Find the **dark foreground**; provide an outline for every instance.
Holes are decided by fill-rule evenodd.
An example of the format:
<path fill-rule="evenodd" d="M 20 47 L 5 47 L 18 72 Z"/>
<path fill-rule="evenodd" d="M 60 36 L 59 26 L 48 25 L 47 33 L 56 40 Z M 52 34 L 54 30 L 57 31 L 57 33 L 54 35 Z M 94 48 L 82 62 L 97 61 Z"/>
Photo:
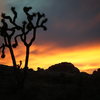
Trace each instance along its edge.
<path fill-rule="evenodd" d="M 6 69 L 0 69 L 0 100 L 100 100 L 100 70 L 96 71 L 91 75 L 88 74 L 84 72 L 72 73 L 56 71 L 46 71 L 42 70 L 36 71 L 29 70 L 28 73 L 27 78 L 25 82 L 24 88 L 22 89 L 18 89 L 16 86 L 16 81 L 12 71 L 5 68 Z"/>

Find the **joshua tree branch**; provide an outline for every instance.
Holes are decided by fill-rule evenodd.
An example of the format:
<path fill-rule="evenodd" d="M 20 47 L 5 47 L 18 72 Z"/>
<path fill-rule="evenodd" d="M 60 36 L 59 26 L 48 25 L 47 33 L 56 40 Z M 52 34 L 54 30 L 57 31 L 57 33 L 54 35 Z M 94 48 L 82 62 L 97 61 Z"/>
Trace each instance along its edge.
<path fill-rule="evenodd" d="M 11 34 L 10 35 L 11 38 L 14 34 L 15 32 L 15 29 L 13 29 Z"/>
<path fill-rule="evenodd" d="M 37 15 L 38 19 L 37 18 L 36 26 L 39 26 L 39 21 L 40 23 L 41 18 L 45 17 L 45 14 L 40 14 L 38 11 Z"/>
<path fill-rule="evenodd" d="M 34 27 L 34 26 L 32 22 L 34 16 L 35 18 L 36 14 L 34 13 L 31 15 L 28 13 L 30 9 L 31 11 L 32 7 L 24 7 L 23 10 L 25 13 L 29 22 L 29 23 L 33 29 Z"/>
<path fill-rule="evenodd" d="M 3 47 L 3 43 L 0 47 L 1 50 Z"/>
<path fill-rule="evenodd" d="M 24 20 L 22 30 L 22 35 L 24 36 L 24 40 L 26 43 L 26 35 L 25 30 L 27 22 L 25 21 Z"/>
<path fill-rule="evenodd" d="M 2 53 L 4 53 L 5 47 L 4 43 L 3 45 L 2 49 Z"/>
<path fill-rule="evenodd" d="M 16 12 L 14 7 L 11 8 L 11 9 L 14 15 L 13 20 L 10 16 L 6 16 L 5 12 L 4 14 L 3 12 L 1 16 L 5 19 L 8 19 L 10 22 L 11 23 L 15 26 L 18 30 L 22 28 L 21 27 L 15 23 L 15 22 L 17 18 L 17 12 Z"/>
<path fill-rule="evenodd" d="M 30 47 L 35 40 L 36 36 L 36 28 L 34 28 L 33 32 L 33 36 L 29 44 Z"/>
<path fill-rule="evenodd" d="M 17 17 L 17 13 L 15 9 L 15 7 L 12 7 L 11 9 L 14 15 L 13 22 L 14 24 L 15 22 Z"/>
<path fill-rule="evenodd" d="M 4 37 L 5 46 L 9 47 L 8 46 L 7 39 L 8 38 Z"/>
<path fill-rule="evenodd" d="M 20 37 L 20 38 L 26 47 L 28 45 L 24 39 L 23 38 L 23 34 L 20 34 L 18 35 L 14 38 L 15 42 L 16 43 L 12 45 L 15 49 L 18 44 L 18 42 L 17 38 Z"/>
<path fill-rule="evenodd" d="M 18 39 L 19 35 L 18 35 L 14 38 L 15 42 L 12 46 L 14 48 L 16 48 L 18 45 L 17 37 Z"/>
<path fill-rule="evenodd" d="M 0 48 L 1 50 L 2 48 L 1 52 L 2 52 L 1 58 L 5 58 L 5 48 L 6 46 L 4 44 L 4 42 Z"/>

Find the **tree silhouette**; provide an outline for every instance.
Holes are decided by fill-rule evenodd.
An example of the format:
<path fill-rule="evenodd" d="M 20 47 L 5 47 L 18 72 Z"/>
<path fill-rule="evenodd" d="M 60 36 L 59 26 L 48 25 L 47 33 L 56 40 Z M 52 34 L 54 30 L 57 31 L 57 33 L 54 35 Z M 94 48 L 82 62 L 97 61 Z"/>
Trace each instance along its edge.
<path fill-rule="evenodd" d="M 25 64 L 24 68 L 26 69 L 28 68 L 28 64 L 29 56 L 30 47 L 35 40 L 36 38 L 36 33 L 38 28 L 44 28 L 42 29 L 47 30 L 46 26 L 44 25 L 47 21 L 47 18 L 45 18 L 45 14 L 40 14 L 39 12 L 30 14 L 29 11 L 33 8 L 31 7 L 24 7 L 23 10 L 27 18 L 27 20 L 22 22 L 22 25 L 17 25 L 16 22 L 17 17 L 17 13 L 15 9 L 15 7 L 11 7 L 11 11 L 12 11 L 14 15 L 13 19 L 11 16 L 8 16 L 4 13 L 2 13 L 2 19 L 1 21 L 3 25 L 0 28 L 0 36 L 4 39 L 4 43 L 3 41 L 1 48 L 0 46 L 0 49 L 2 49 L 2 53 L 1 57 L 4 58 L 5 58 L 5 47 L 8 47 L 10 51 L 11 56 L 13 64 L 13 66 L 17 66 L 16 61 L 13 50 L 14 47 L 15 49 L 18 45 L 18 38 L 19 36 L 22 42 L 23 42 L 26 47 L 26 55 Z M 13 45 L 12 43 L 12 39 L 14 35 L 16 30 L 19 31 L 17 30 L 21 31 L 21 34 L 16 35 L 14 38 L 15 43 Z M 29 42 L 27 40 L 29 32 L 32 32 L 32 37 Z M 9 29 L 8 24 L 6 20 L 10 20 L 9 21 L 13 26 L 11 29 L 10 27 Z M 35 19 L 35 22 L 32 20 Z"/>
<path fill-rule="evenodd" d="M 16 22 L 17 14 L 14 7 L 12 7 L 11 10 L 13 12 L 14 16 L 13 18 L 10 16 L 6 16 L 6 14 L 4 13 L 1 14 L 2 19 L 1 20 L 2 26 L 0 26 L 0 36 L 3 38 L 4 42 L 3 40 L 2 44 L 0 48 L 2 52 L 1 58 L 5 58 L 5 48 L 9 48 L 10 53 L 12 60 L 13 66 L 16 67 L 16 60 L 14 55 L 12 43 L 12 39 L 15 33 L 15 31 L 21 29 L 17 26 Z M 7 22 L 8 19 L 9 21 L 9 22 L 13 25 L 10 29 L 8 23 Z"/>
<path fill-rule="evenodd" d="M 42 29 L 47 30 L 46 26 L 44 25 L 47 21 L 47 18 L 45 18 L 45 14 L 40 14 L 39 12 L 30 14 L 29 11 L 33 8 L 31 7 L 24 7 L 23 10 L 27 17 L 27 21 L 23 21 L 22 24 L 22 26 L 19 26 L 21 30 L 21 34 L 17 35 L 15 38 L 15 44 L 12 46 L 16 46 L 18 43 L 18 38 L 19 36 L 21 40 L 26 47 L 26 55 L 25 64 L 24 68 L 27 69 L 28 67 L 29 54 L 30 48 L 33 42 L 35 41 L 36 37 L 36 33 L 38 28 L 44 28 Z M 32 39 L 31 37 L 30 41 L 27 41 L 28 35 L 31 31 L 32 35 Z M 35 23 L 34 21 L 35 19 Z"/>
<path fill-rule="evenodd" d="M 29 11 L 33 8 L 31 7 L 25 7 L 23 8 L 23 12 L 24 12 L 27 18 L 25 21 L 22 21 L 22 25 L 20 25 L 16 24 L 16 21 L 18 13 L 16 12 L 15 7 L 11 7 L 11 11 L 12 11 L 14 15 L 13 19 L 11 16 L 8 16 L 4 13 L 2 13 L 2 18 L 1 23 L 2 21 L 2 26 L 0 28 L 0 35 L 3 39 L 4 41 L 1 46 L 0 48 L 2 52 L 1 58 L 5 58 L 5 48 L 8 47 L 10 51 L 11 56 L 13 64 L 13 67 L 14 65 L 16 69 L 17 68 L 15 71 L 15 76 L 17 80 L 18 85 L 20 86 L 17 86 L 23 88 L 25 79 L 26 79 L 27 74 L 28 64 L 29 56 L 30 48 L 33 42 L 35 41 L 36 37 L 36 33 L 38 28 L 43 28 L 45 32 L 45 30 L 47 30 L 46 26 L 44 25 L 47 21 L 47 18 L 45 18 L 45 14 L 40 14 L 39 12 L 30 14 Z M 24 73 L 22 78 L 20 82 L 19 79 L 20 81 L 19 77 L 18 79 L 20 72 L 19 70 L 21 65 L 22 65 L 22 61 L 21 60 L 19 65 L 16 64 L 16 60 L 14 55 L 13 48 L 16 48 L 18 45 L 18 37 L 19 37 L 21 41 L 22 41 L 26 48 L 26 55 L 24 69 Z M 11 28 L 9 28 L 9 23 L 6 22 L 8 21 L 14 26 Z M 29 39 L 29 33 L 32 33 L 32 35 L 31 39 Z M 12 40 L 14 37 L 14 42 L 12 45 Z M 20 33 L 19 34 L 15 34 L 16 31 Z"/>

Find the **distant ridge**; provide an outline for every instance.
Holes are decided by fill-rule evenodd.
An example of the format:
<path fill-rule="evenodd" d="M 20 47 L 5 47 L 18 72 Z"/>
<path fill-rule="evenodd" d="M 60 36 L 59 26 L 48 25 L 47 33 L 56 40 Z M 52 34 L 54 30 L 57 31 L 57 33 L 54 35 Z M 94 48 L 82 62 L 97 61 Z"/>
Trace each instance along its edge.
<path fill-rule="evenodd" d="M 74 73 L 80 73 L 79 69 L 75 67 L 72 63 L 64 62 L 62 62 L 51 66 L 46 70 L 51 71 L 56 71 L 61 72 Z"/>
<path fill-rule="evenodd" d="M 0 64 L 0 70 L 4 70 L 5 71 L 9 70 L 13 70 L 13 66 L 9 66 Z"/>

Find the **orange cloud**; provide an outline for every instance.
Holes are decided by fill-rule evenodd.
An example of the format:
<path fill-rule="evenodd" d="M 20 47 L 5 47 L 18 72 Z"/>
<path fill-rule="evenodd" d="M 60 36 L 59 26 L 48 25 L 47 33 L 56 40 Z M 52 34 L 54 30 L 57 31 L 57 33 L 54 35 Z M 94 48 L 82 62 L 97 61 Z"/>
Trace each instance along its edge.
<path fill-rule="evenodd" d="M 82 71 L 85 71 L 89 73 L 92 73 L 92 71 L 98 68 L 100 68 L 100 48 L 99 44 L 92 43 L 91 45 L 89 44 L 86 45 L 86 44 L 78 46 L 66 48 L 62 48 L 58 47 L 55 45 L 50 44 L 42 45 L 33 45 L 30 50 L 29 67 L 35 69 L 36 71 L 37 67 L 41 67 L 45 69 L 49 67 L 51 65 L 61 62 L 70 62 L 72 63 Z M 17 57 L 17 62 L 18 64 L 21 59 L 23 61 L 23 65 L 24 67 L 25 52 L 25 48 L 21 43 L 19 47 L 15 49 L 16 59 Z M 8 50 L 5 52 L 7 52 L 7 56 L 3 61 L 0 57 L 0 63 L 2 64 L 11 65 L 11 61 L 10 56 L 8 52 Z"/>

